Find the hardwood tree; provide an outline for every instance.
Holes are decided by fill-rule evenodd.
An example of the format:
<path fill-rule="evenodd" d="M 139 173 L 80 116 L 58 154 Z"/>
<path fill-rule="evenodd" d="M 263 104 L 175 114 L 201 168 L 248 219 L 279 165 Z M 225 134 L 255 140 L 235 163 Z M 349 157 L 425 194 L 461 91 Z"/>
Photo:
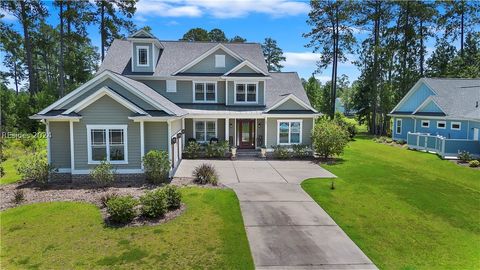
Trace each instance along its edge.
<path fill-rule="evenodd" d="M 261 45 L 262 47 L 263 54 L 269 71 L 280 72 L 283 67 L 283 65 L 281 65 L 281 62 L 286 60 L 287 59 L 283 56 L 283 52 L 282 50 L 277 44 L 276 40 L 273 39 L 269 37 L 265 38 L 265 42 Z"/>
<path fill-rule="evenodd" d="M 220 29 L 216 28 L 211 30 L 208 33 L 208 37 L 209 41 L 216 42 L 228 42 L 228 40 L 225 35 L 225 33 Z"/>
<path fill-rule="evenodd" d="M 195 42 L 196 41 L 209 41 L 209 38 L 208 31 L 202 28 L 193 28 L 186 32 L 180 40 L 183 41 Z"/>
<path fill-rule="evenodd" d="M 245 43 L 247 40 L 244 38 L 240 36 L 237 35 L 235 36 L 229 40 L 229 42 L 234 43 Z"/>

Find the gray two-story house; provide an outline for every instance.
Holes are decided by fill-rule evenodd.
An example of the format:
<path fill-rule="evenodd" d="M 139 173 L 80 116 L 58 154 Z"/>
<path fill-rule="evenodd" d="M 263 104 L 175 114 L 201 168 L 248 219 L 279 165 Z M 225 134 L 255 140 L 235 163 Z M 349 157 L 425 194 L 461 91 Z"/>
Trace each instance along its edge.
<path fill-rule="evenodd" d="M 209 143 L 212 138 L 229 141 L 230 145 L 240 148 L 255 149 L 265 146 L 270 150 L 275 145 L 311 144 L 311 131 L 318 112 L 311 106 L 297 74 L 290 72 L 268 72 L 260 44 L 254 43 L 224 43 L 163 41 L 142 30 L 125 40 L 118 39 L 113 42 L 96 76 L 92 79 L 32 117 L 44 121 L 49 134 L 48 147 L 48 160 L 59 172 L 69 176 L 85 175 L 104 158 L 115 165 L 118 174 L 138 174 L 143 172 L 142 158 L 149 150 L 158 149 L 168 151 L 174 169 L 179 164 L 185 142 L 192 138 L 201 143 Z"/>

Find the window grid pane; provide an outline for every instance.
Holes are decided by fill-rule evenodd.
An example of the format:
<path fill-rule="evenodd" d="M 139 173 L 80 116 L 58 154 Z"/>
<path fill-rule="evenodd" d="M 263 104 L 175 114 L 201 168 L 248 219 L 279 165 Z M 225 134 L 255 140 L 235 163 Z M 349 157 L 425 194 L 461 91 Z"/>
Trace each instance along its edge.
<path fill-rule="evenodd" d="M 239 102 L 244 102 L 245 100 L 245 85 L 243 84 L 237 84 L 236 89 L 237 93 L 236 94 L 236 100 Z"/>
<path fill-rule="evenodd" d="M 204 84 L 202 83 L 196 83 L 195 86 L 195 100 L 198 101 L 203 101 L 204 99 L 205 92 L 204 89 Z"/>
<path fill-rule="evenodd" d="M 256 85 L 254 84 L 248 84 L 247 89 L 247 101 L 250 102 L 255 102 L 256 100 Z"/>
<path fill-rule="evenodd" d="M 206 88 L 207 89 L 206 94 L 206 100 L 209 101 L 214 101 L 215 99 L 215 84 L 211 83 L 207 83 Z"/>
<path fill-rule="evenodd" d="M 142 48 L 140 49 L 139 50 L 139 64 L 143 65 L 147 65 L 147 49 Z"/>

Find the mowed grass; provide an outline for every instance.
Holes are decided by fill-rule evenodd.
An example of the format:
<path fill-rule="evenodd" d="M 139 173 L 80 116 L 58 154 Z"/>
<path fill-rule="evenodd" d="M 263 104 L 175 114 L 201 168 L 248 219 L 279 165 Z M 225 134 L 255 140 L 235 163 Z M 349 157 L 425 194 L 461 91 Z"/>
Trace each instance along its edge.
<path fill-rule="evenodd" d="M 2 269 L 23 269 L 27 268 L 40 269 L 216 269 L 253 269 L 253 263 L 248 244 L 238 201 L 233 191 L 229 190 L 198 188 L 182 188 L 182 195 L 188 209 L 179 217 L 162 225 L 125 228 L 105 228 L 99 209 L 93 205 L 84 203 L 63 202 L 43 203 L 22 206 L 0 213 L 1 223 L 1 255 Z"/>
<path fill-rule="evenodd" d="M 46 158 L 46 152 L 47 144 L 45 138 L 30 139 L 30 143 L 28 147 L 24 145 L 21 140 L 11 139 L 5 140 L 4 145 L 1 150 L 1 154 L 6 157 L 6 161 L 2 162 L 1 166 L 4 168 L 5 175 L 0 178 L 0 185 L 6 184 L 10 184 L 22 180 L 21 176 L 18 173 L 16 167 L 20 160 L 30 153 L 38 152 L 44 154 Z"/>
<path fill-rule="evenodd" d="M 330 190 L 331 179 L 311 179 L 302 183 L 302 187 L 322 206 L 352 239 L 380 269 L 480 269 L 480 172 L 439 159 L 436 155 L 413 151 L 375 143 L 364 136 L 349 144 L 340 163 L 323 166 L 340 178 L 335 180 L 336 190 Z"/>

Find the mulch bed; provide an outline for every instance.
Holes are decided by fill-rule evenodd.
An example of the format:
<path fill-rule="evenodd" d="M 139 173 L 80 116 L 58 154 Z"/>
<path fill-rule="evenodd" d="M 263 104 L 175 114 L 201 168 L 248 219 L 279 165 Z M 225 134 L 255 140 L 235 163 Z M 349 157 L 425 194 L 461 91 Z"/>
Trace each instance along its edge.
<path fill-rule="evenodd" d="M 467 167 L 471 169 L 478 170 L 480 170 L 480 167 L 470 167 L 468 162 L 462 162 L 458 160 L 453 159 L 449 159 L 449 161 L 454 163 L 458 165 L 463 167 Z"/>

